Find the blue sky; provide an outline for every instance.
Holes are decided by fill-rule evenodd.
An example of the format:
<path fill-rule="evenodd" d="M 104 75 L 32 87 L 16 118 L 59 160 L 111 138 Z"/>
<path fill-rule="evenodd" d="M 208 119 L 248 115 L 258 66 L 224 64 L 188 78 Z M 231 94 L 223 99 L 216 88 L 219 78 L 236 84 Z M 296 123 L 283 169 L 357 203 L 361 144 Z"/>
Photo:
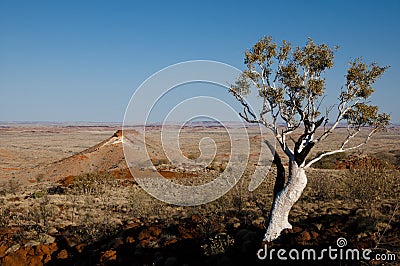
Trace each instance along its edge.
<path fill-rule="evenodd" d="M 391 113 L 394 123 L 400 123 L 399 85 L 400 81 L 400 52 L 398 48 L 400 41 L 400 1 L 201 1 L 36 1 L 0 0 L 0 121 L 122 121 L 125 109 L 133 92 L 144 80 L 157 71 L 172 64 L 187 60 L 206 59 L 220 61 L 244 70 L 243 53 L 264 35 L 272 35 L 277 42 L 286 39 L 297 45 L 303 45 L 310 36 L 318 43 L 324 42 L 330 45 L 339 45 L 334 67 L 327 75 L 327 104 L 333 104 L 343 80 L 350 59 L 361 56 L 367 61 L 375 61 L 382 65 L 392 66 L 376 85 L 377 91 L 372 100 L 386 112 Z"/>

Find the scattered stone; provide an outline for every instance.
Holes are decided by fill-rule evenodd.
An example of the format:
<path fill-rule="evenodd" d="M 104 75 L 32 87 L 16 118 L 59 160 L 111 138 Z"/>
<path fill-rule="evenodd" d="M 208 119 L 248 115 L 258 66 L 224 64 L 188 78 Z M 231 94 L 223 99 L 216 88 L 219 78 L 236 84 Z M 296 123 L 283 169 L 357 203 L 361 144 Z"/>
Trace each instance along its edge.
<path fill-rule="evenodd" d="M 0 262 L 1 265 L 14 266 L 28 265 L 27 263 L 27 259 L 26 257 L 27 253 L 25 250 L 21 249 L 15 252 L 12 252 L 8 255 L 3 258 Z M 41 265 L 43 264 L 38 264 Z"/>
<path fill-rule="evenodd" d="M 108 262 L 112 261 L 116 261 L 117 257 L 117 255 L 116 251 L 112 250 L 107 250 L 109 251 L 105 251 L 100 258 L 100 263 Z"/>
<path fill-rule="evenodd" d="M 238 229 L 241 225 L 241 223 L 234 223 L 233 226 L 233 228 Z"/>
<path fill-rule="evenodd" d="M 123 240 L 121 238 L 117 238 L 113 240 L 112 244 L 111 248 L 112 246 L 112 249 L 117 249 L 119 246 L 124 244 Z"/>
<path fill-rule="evenodd" d="M 38 255 L 50 255 L 57 250 L 57 244 L 55 243 L 53 243 L 49 245 L 39 245 L 35 247 L 35 254 Z"/>
<path fill-rule="evenodd" d="M 319 223 L 315 223 L 317 224 L 313 224 L 315 228 L 319 231 L 320 231 L 323 225 Z"/>
<path fill-rule="evenodd" d="M 33 240 L 29 240 L 25 245 L 25 247 L 32 247 L 40 245 L 41 243 L 38 241 Z"/>
<path fill-rule="evenodd" d="M 24 248 L 29 256 L 35 256 L 35 251 L 33 247 L 24 247 Z"/>
<path fill-rule="evenodd" d="M 26 261 L 27 265 L 36 266 L 40 266 L 45 264 L 43 263 L 47 263 L 51 258 L 44 258 L 41 256 L 27 256 Z"/>
<path fill-rule="evenodd" d="M 58 230 L 54 227 L 50 227 L 47 232 L 49 235 L 53 235 L 58 233 Z"/>
<path fill-rule="evenodd" d="M 197 224 L 201 221 L 201 217 L 198 215 L 192 215 L 191 219 L 193 223 Z"/>
<path fill-rule="evenodd" d="M 87 245 L 86 243 L 83 243 L 79 244 L 74 247 L 75 249 L 79 254 L 82 253 Z"/>
<path fill-rule="evenodd" d="M 126 229 L 131 229 L 136 228 L 142 225 L 141 224 L 141 223 L 135 220 L 130 220 L 126 222 L 125 230 Z"/>
<path fill-rule="evenodd" d="M 43 243 L 45 245 L 51 244 L 55 242 L 55 237 L 51 236 L 47 234 L 43 234 L 39 236 L 39 238 L 42 244 Z"/>
<path fill-rule="evenodd" d="M 69 258 L 68 257 L 68 253 L 66 249 L 61 250 L 59 253 L 58 253 L 56 258 L 61 260 Z"/>
<path fill-rule="evenodd" d="M 139 235 L 138 238 L 139 241 L 150 238 L 151 237 L 158 237 L 161 233 L 161 229 L 158 227 L 153 226 L 147 229 L 142 230 Z"/>
<path fill-rule="evenodd" d="M 368 217 L 369 215 L 368 210 L 360 208 L 355 211 L 355 215 L 358 217 Z"/>
<path fill-rule="evenodd" d="M 303 229 L 297 226 L 293 226 L 291 230 L 289 230 L 293 233 L 298 233 L 303 231 Z"/>
<path fill-rule="evenodd" d="M 125 240 L 126 245 L 127 244 L 131 244 L 135 243 L 135 239 L 131 236 L 127 236 Z"/>
<path fill-rule="evenodd" d="M 265 218 L 263 217 L 258 217 L 257 219 L 252 221 L 252 225 L 256 227 L 257 228 L 261 229 L 265 229 Z"/>
<path fill-rule="evenodd" d="M 180 234 L 183 239 L 192 239 L 196 237 L 196 233 L 195 229 L 191 228 L 186 228 L 185 226 L 181 225 L 179 225 L 178 228 Z"/>
<path fill-rule="evenodd" d="M 12 253 L 16 252 L 20 247 L 20 244 L 16 244 L 12 246 L 5 251 L 5 254 Z"/>
<path fill-rule="evenodd" d="M 173 239 L 170 239 L 166 241 L 165 241 L 164 245 L 166 246 L 177 243 L 178 242 L 176 238 L 171 238 Z"/>
<path fill-rule="evenodd" d="M 358 234 L 357 237 L 357 241 L 359 241 L 359 240 L 364 238 L 368 236 L 365 232 Z"/>
<path fill-rule="evenodd" d="M 311 231 L 310 234 L 312 238 L 312 239 L 317 240 L 319 236 L 319 234 L 317 232 L 313 231 Z"/>
<path fill-rule="evenodd" d="M 295 241 L 296 239 L 296 242 L 300 244 L 304 244 L 309 241 L 311 240 L 311 236 L 309 232 L 305 231 L 303 231 L 300 235 L 296 236 Z"/>
<path fill-rule="evenodd" d="M 64 239 L 66 244 L 68 247 L 68 248 L 72 248 L 76 246 L 77 245 L 77 241 L 76 239 L 71 237 L 72 238 L 66 238 Z"/>
<path fill-rule="evenodd" d="M 4 257 L 6 254 L 7 253 L 5 253 L 8 248 L 7 246 L 0 246 L 0 258 Z"/>

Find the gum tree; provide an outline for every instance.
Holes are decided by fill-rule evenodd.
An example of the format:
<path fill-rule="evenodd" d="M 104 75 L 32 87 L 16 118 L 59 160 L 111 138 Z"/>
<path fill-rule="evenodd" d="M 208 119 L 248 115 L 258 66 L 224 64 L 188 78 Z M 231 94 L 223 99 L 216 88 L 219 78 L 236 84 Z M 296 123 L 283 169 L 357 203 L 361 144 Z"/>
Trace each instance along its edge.
<path fill-rule="evenodd" d="M 381 67 L 375 63 L 367 64 L 358 59 L 351 61 L 346 76 L 346 83 L 340 88 L 337 105 L 326 109 L 323 114 L 320 109 L 325 93 L 325 71 L 333 67 L 334 53 L 338 48 L 332 48 L 325 44 L 316 44 L 310 38 L 305 46 L 293 48 L 291 44 L 285 41 L 278 45 L 269 37 L 265 37 L 260 40 L 249 50 L 245 52 L 244 62 L 247 68 L 236 82 L 230 86 L 230 91 L 243 106 L 242 118 L 250 123 L 259 123 L 271 130 L 275 136 L 278 144 L 289 161 L 287 178 L 279 153 L 275 152 L 274 162 L 277 166 L 277 174 L 274 190 L 274 199 L 270 215 L 269 225 L 265 235 L 265 241 L 272 241 L 279 237 L 282 231 L 287 228 L 291 228 L 288 218 L 290 210 L 299 198 L 307 184 L 306 169 L 327 155 L 345 152 L 356 149 L 367 143 L 374 134 L 388 125 L 390 118 L 386 113 L 378 113 L 378 107 L 369 104 L 369 98 L 374 91 L 373 85 L 389 66 Z M 319 154 L 312 158 L 308 158 L 311 150 L 328 139 L 341 122 L 347 124 L 347 135 L 336 149 Z M 246 101 L 251 89 L 257 89 L 262 108 L 257 112 L 251 109 Z M 363 142 L 355 141 L 355 136 L 363 136 Z M 364 130 L 368 132 L 365 136 L 359 133 Z M 332 113 L 333 108 L 338 110 Z"/>

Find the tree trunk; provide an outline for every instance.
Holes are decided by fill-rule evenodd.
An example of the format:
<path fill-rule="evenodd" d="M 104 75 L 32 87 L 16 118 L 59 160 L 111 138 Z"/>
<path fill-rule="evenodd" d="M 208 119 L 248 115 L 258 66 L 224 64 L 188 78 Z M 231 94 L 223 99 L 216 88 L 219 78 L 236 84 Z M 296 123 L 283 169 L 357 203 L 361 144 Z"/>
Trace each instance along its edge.
<path fill-rule="evenodd" d="M 270 216 L 269 223 L 267 231 L 265 235 L 264 241 L 270 242 L 278 238 L 284 229 L 291 229 L 292 227 L 288 220 L 290 210 L 300 197 L 307 183 L 307 180 L 304 168 L 300 166 L 293 159 L 289 163 L 289 175 L 288 180 L 285 186 L 275 197 Z"/>

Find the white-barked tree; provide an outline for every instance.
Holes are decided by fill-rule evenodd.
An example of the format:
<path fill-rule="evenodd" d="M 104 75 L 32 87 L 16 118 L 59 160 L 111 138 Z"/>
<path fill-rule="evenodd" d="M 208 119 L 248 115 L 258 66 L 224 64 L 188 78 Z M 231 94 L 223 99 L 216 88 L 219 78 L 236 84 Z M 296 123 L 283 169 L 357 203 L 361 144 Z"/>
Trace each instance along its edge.
<path fill-rule="evenodd" d="M 276 138 L 277 144 L 288 159 L 289 163 L 287 176 L 279 153 L 275 152 L 274 162 L 277 167 L 277 174 L 274 189 L 274 198 L 267 229 L 264 240 L 269 242 L 278 238 L 283 230 L 292 227 L 288 219 L 290 210 L 302 194 L 307 184 L 306 169 L 326 156 L 356 149 L 367 143 L 374 134 L 388 125 L 390 118 L 388 114 L 378 113 L 378 107 L 369 104 L 369 98 L 374 91 L 373 85 L 388 67 L 380 67 L 376 63 L 366 64 L 360 59 L 351 60 L 346 76 L 346 81 L 338 92 L 338 101 L 336 105 L 326 108 L 322 113 L 321 104 L 325 96 L 325 71 L 333 67 L 334 53 L 338 48 L 322 44 L 315 44 L 310 37 L 305 46 L 293 48 L 291 44 L 285 41 L 278 45 L 269 37 L 264 37 L 255 44 L 250 50 L 246 51 L 244 61 L 246 68 L 236 82 L 230 86 L 230 91 L 243 106 L 243 110 L 240 114 L 243 119 L 250 123 L 258 123 L 271 130 Z M 340 145 L 335 149 L 321 153 L 312 158 L 308 158 L 311 150 L 317 145 L 326 141 L 342 122 L 347 125 L 347 134 Z M 246 101 L 251 89 L 257 89 L 263 107 L 256 113 Z M 354 142 L 356 136 L 365 130 L 368 132 L 362 142 Z M 294 132 L 300 132 L 299 137 L 294 138 Z M 331 112 L 335 108 L 337 112 Z"/>

